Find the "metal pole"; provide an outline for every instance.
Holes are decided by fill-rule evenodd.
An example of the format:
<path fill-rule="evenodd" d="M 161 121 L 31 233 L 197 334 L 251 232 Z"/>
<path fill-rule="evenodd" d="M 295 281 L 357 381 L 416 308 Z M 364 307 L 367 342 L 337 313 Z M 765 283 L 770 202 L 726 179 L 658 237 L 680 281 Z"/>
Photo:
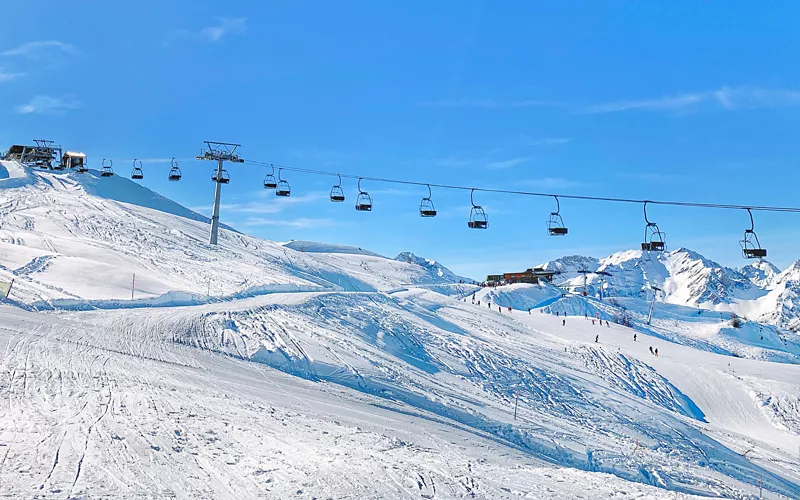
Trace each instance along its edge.
<path fill-rule="evenodd" d="M 135 282 L 135 273 L 133 273 L 132 283 L 131 296 L 131 300 L 135 299 L 134 298 Z"/>
<path fill-rule="evenodd" d="M 223 166 L 223 159 L 218 159 L 218 167 L 216 177 L 215 197 L 211 225 L 210 245 L 217 245 L 218 239 L 219 219 L 219 215 L 221 196 L 221 181 Z"/>

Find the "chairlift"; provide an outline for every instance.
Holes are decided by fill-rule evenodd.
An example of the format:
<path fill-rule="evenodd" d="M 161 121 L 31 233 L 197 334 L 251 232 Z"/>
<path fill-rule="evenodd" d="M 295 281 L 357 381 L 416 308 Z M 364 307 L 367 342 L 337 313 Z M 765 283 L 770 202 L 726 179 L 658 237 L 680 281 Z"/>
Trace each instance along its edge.
<path fill-rule="evenodd" d="M 647 200 L 644 203 L 644 217 L 646 222 L 644 242 L 642 243 L 641 247 L 643 251 L 666 251 L 666 233 L 661 231 L 656 223 L 649 221 L 646 210 Z"/>
<path fill-rule="evenodd" d="M 171 161 L 171 168 L 168 175 L 168 181 L 180 181 L 182 177 L 182 173 L 178 166 L 177 160 L 173 157 Z"/>
<path fill-rule="evenodd" d="M 81 162 L 77 164 L 76 169 L 76 173 L 84 173 L 88 172 L 88 168 L 86 162 L 86 158 L 83 158 Z"/>
<path fill-rule="evenodd" d="M 265 189 L 273 189 L 277 188 L 278 183 L 277 182 L 274 175 L 274 167 L 271 163 L 270 166 L 273 171 L 265 176 L 263 184 Z"/>
<path fill-rule="evenodd" d="M 217 182 L 220 184 L 228 184 L 230 181 L 230 177 L 226 169 L 220 169 L 219 172 L 220 174 L 218 178 L 218 169 L 212 170 L 212 174 L 211 178 L 212 182 Z"/>
<path fill-rule="evenodd" d="M 101 166 L 102 164 L 101 173 L 101 177 L 110 177 L 114 175 L 113 168 L 113 161 L 111 160 L 102 159 Z M 108 161 L 108 165 L 106 165 L 106 161 Z"/>
<path fill-rule="evenodd" d="M 560 214 L 560 203 L 558 197 L 554 195 L 557 205 L 557 209 L 555 212 L 551 212 L 547 224 L 547 228 L 549 236 L 563 236 L 568 234 L 568 229 L 565 225 L 561 215 Z"/>
<path fill-rule="evenodd" d="M 282 168 L 278 168 L 278 182 L 276 185 L 276 192 L 275 190 L 276 196 L 289 197 L 291 193 L 291 189 L 289 183 L 285 180 L 281 179 L 281 174 Z"/>
<path fill-rule="evenodd" d="M 767 250 L 761 247 L 760 243 L 754 229 L 754 222 L 751 209 L 747 208 L 751 223 L 751 228 L 744 231 L 744 238 L 740 241 L 743 257 L 747 259 L 764 258 L 767 256 Z"/>
<path fill-rule="evenodd" d="M 475 189 L 471 189 L 470 198 L 472 206 L 470 213 L 470 218 L 468 222 L 468 227 L 472 229 L 486 229 L 488 226 L 488 219 L 486 214 L 484 210 L 481 206 L 475 205 L 473 197 Z"/>
<path fill-rule="evenodd" d="M 431 198 L 432 195 L 430 185 L 427 185 L 429 192 L 428 197 L 423 197 L 420 203 L 419 208 L 419 213 L 421 217 L 435 217 L 437 214 L 437 212 Z"/>
<path fill-rule="evenodd" d="M 140 180 L 144 178 L 143 174 L 141 161 L 134 159 L 133 162 L 133 169 L 131 175 L 131 179 L 136 180 Z M 137 160 L 138 162 L 138 167 L 137 164 Z"/>
<path fill-rule="evenodd" d="M 330 200 L 333 202 L 345 202 L 345 196 L 341 186 L 341 176 L 337 173 L 338 180 L 338 184 L 334 185 L 331 189 L 330 194 Z"/>
<path fill-rule="evenodd" d="M 355 209 L 358 211 L 372 211 L 372 200 L 370 196 L 366 191 L 362 191 L 360 183 L 363 178 L 358 178 L 358 188 L 359 192 L 356 200 Z"/>

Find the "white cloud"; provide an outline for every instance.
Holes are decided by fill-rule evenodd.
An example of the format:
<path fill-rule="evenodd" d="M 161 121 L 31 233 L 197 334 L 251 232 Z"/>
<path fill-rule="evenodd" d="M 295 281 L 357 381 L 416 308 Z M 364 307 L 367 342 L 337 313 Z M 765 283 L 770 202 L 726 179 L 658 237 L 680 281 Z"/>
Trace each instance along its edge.
<path fill-rule="evenodd" d="M 66 95 L 59 97 L 55 97 L 38 95 L 26 104 L 17 106 L 16 111 L 21 114 L 40 114 L 53 115 L 62 114 L 69 110 L 79 108 L 80 104 L 74 96 L 70 95 Z"/>
<path fill-rule="evenodd" d="M 276 226 L 284 226 L 296 228 L 316 228 L 333 226 L 339 224 L 335 220 L 327 218 L 302 218 L 292 219 L 270 218 L 248 218 L 243 222 L 235 225 L 251 227 L 254 226 L 263 226 L 267 225 Z"/>
<path fill-rule="evenodd" d="M 246 18 L 218 18 L 218 25 L 206 27 L 200 30 L 199 35 L 203 38 L 210 42 L 217 42 L 229 34 L 243 34 L 246 30 Z"/>
<path fill-rule="evenodd" d="M 75 47 L 70 44 L 58 41 L 39 41 L 29 42 L 3 52 L 0 55 L 5 56 L 20 56 L 32 58 L 50 57 L 55 52 L 68 54 L 76 52 Z"/>
<path fill-rule="evenodd" d="M 505 160 L 487 162 L 486 167 L 489 169 L 495 170 L 499 170 L 511 168 L 516 166 L 522 164 L 526 163 L 530 161 L 530 157 L 518 157 Z"/>
<path fill-rule="evenodd" d="M 5 68 L 1 67 L 0 68 L 0 82 L 6 82 L 25 75 L 25 73 L 11 73 L 5 72 Z"/>
<path fill-rule="evenodd" d="M 577 187 L 586 186 L 586 183 L 581 182 L 566 178 L 560 177 L 542 177 L 544 178 L 525 179 L 521 180 L 516 183 L 517 186 L 528 188 L 533 188 L 538 190 L 549 189 L 567 189 Z"/>
<path fill-rule="evenodd" d="M 447 157 L 433 160 L 431 163 L 437 166 L 446 167 L 464 167 L 472 165 L 475 163 L 475 159 L 469 158 L 463 158 L 452 156 Z"/>
<path fill-rule="evenodd" d="M 703 104 L 717 106 L 729 110 L 767 108 L 800 105 L 800 91 L 789 89 L 772 89 L 753 87 L 723 87 L 717 90 L 683 94 L 653 99 L 619 101 L 594 105 L 586 107 L 582 111 L 586 113 L 602 113 L 642 110 L 682 112 L 693 110 Z"/>
<path fill-rule="evenodd" d="M 669 96 L 656 99 L 619 101 L 588 106 L 582 111 L 588 113 L 601 113 L 616 112 L 632 110 L 658 110 L 677 111 L 684 110 L 705 101 L 708 97 L 708 93 L 697 93 L 693 94 L 685 94 L 674 96 Z"/>

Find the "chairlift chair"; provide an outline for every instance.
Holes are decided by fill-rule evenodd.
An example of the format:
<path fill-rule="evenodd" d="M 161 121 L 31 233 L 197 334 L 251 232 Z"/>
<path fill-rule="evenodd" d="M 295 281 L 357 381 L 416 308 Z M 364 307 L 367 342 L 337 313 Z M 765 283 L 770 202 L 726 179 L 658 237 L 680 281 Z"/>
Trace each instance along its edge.
<path fill-rule="evenodd" d="M 473 193 L 474 195 L 474 189 L 472 189 L 470 194 L 470 198 L 472 206 L 470 213 L 470 218 L 468 222 L 468 227 L 472 229 L 486 229 L 488 226 L 488 219 L 484 209 L 480 206 L 474 204 Z"/>
<path fill-rule="evenodd" d="M 263 184 L 265 189 L 276 189 L 278 184 L 275 178 L 274 173 L 274 167 L 271 163 L 270 166 L 273 171 L 265 176 Z"/>
<path fill-rule="evenodd" d="M 334 185 L 331 189 L 330 194 L 330 200 L 333 202 L 345 202 L 345 196 L 341 186 L 341 176 L 337 173 L 338 180 L 338 184 Z"/>
<path fill-rule="evenodd" d="M 363 178 L 358 178 L 358 188 L 359 192 L 356 200 L 355 209 L 358 211 L 371 211 L 373 206 L 372 200 L 370 196 L 366 191 L 362 191 L 360 183 Z"/>
<path fill-rule="evenodd" d="M 420 203 L 419 208 L 419 213 L 421 217 L 435 217 L 437 214 L 437 212 L 431 198 L 432 194 L 429 184 L 428 187 L 429 193 L 427 197 L 423 197 Z"/>
<path fill-rule="evenodd" d="M 289 183 L 285 180 L 281 179 L 281 173 L 282 169 L 278 169 L 278 182 L 276 186 L 276 196 L 289 197 L 291 193 L 291 189 Z"/>
<path fill-rule="evenodd" d="M 747 208 L 751 223 L 751 228 L 744 231 L 744 238 L 740 242 L 744 259 L 766 258 L 767 254 L 767 250 L 761 247 L 760 243 L 754 229 L 754 222 L 751 210 Z"/>
<path fill-rule="evenodd" d="M 114 175 L 113 168 L 113 162 L 114 161 L 110 160 L 103 159 L 101 163 L 102 166 L 101 171 L 101 177 L 110 177 Z M 108 161 L 108 165 L 106 165 L 106 161 Z"/>
<path fill-rule="evenodd" d="M 565 225 L 562 217 L 560 214 L 560 203 L 557 196 L 554 196 L 557 204 L 557 209 L 555 212 L 551 212 L 547 224 L 547 228 L 549 236 L 563 236 L 568 234 L 568 229 Z"/>
<path fill-rule="evenodd" d="M 87 161 L 88 160 L 84 157 L 81 162 L 77 164 L 76 169 L 75 168 L 76 173 L 84 173 L 88 172 Z"/>
<path fill-rule="evenodd" d="M 221 169 L 219 172 L 220 174 L 218 178 L 218 170 L 216 167 L 212 172 L 211 178 L 212 182 L 217 182 L 220 184 L 229 184 L 230 180 L 230 177 L 226 169 Z"/>
<path fill-rule="evenodd" d="M 644 216 L 646 223 L 644 240 L 641 246 L 643 251 L 657 251 L 661 252 L 666 250 L 666 233 L 661 231 L 656 223 L 648 220 L 646 209 L 647 201 L 644 204 Z"/>
<path fill-rule="evenodd" d="M 168 175 L 168 181 L 180 181 L 182 177 L 182 174 L 178 166 L 178 164 L 174 157 L 171 161 L 171 168 Z"/>
<path fill-rule="evenodd" d="M 131 178 L 134 180 L 140 180 L 144 178 L 143 174 L 141 161 L 134 159 L 133 164 L 133 169 L 131 174 Z M 138 167 L 137 164 L 137 160 L 138 162 Z"/>

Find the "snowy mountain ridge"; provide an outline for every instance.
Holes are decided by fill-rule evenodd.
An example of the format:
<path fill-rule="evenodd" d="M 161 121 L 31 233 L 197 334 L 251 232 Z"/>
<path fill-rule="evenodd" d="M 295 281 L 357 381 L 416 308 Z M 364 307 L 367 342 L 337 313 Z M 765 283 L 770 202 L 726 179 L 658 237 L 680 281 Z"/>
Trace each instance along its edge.
<path fill-rule="evenodd" d="M 662 253 L 631 250 L 618 252 L 601 259 L 582 256 L 570 256 L 541 264 L 544 268 L 558 270 L 553 283 L 572 292 L 583 292 L 585 278 L 577 271 L 582 270 L 591 271 L 586 276 L 586 291 L 589 296 L 599 296 L 602 285 L 604 296 L 651 298 L 653 285 L 659 288 L 658 299 L 667 303 L 720 311 L 727 311 L 786 328 L 796 327 L 800 318 L 800 310 L 794 307 L 796 291 L 800 288 L 800 260 L 782 272 L 767 260 L 760 260 L 744 266 L 741 270 L 726 267 L 690 249 L 680 248 Z M 610 276 L 592 275 L 593 271 L 606 271 Z"/>

